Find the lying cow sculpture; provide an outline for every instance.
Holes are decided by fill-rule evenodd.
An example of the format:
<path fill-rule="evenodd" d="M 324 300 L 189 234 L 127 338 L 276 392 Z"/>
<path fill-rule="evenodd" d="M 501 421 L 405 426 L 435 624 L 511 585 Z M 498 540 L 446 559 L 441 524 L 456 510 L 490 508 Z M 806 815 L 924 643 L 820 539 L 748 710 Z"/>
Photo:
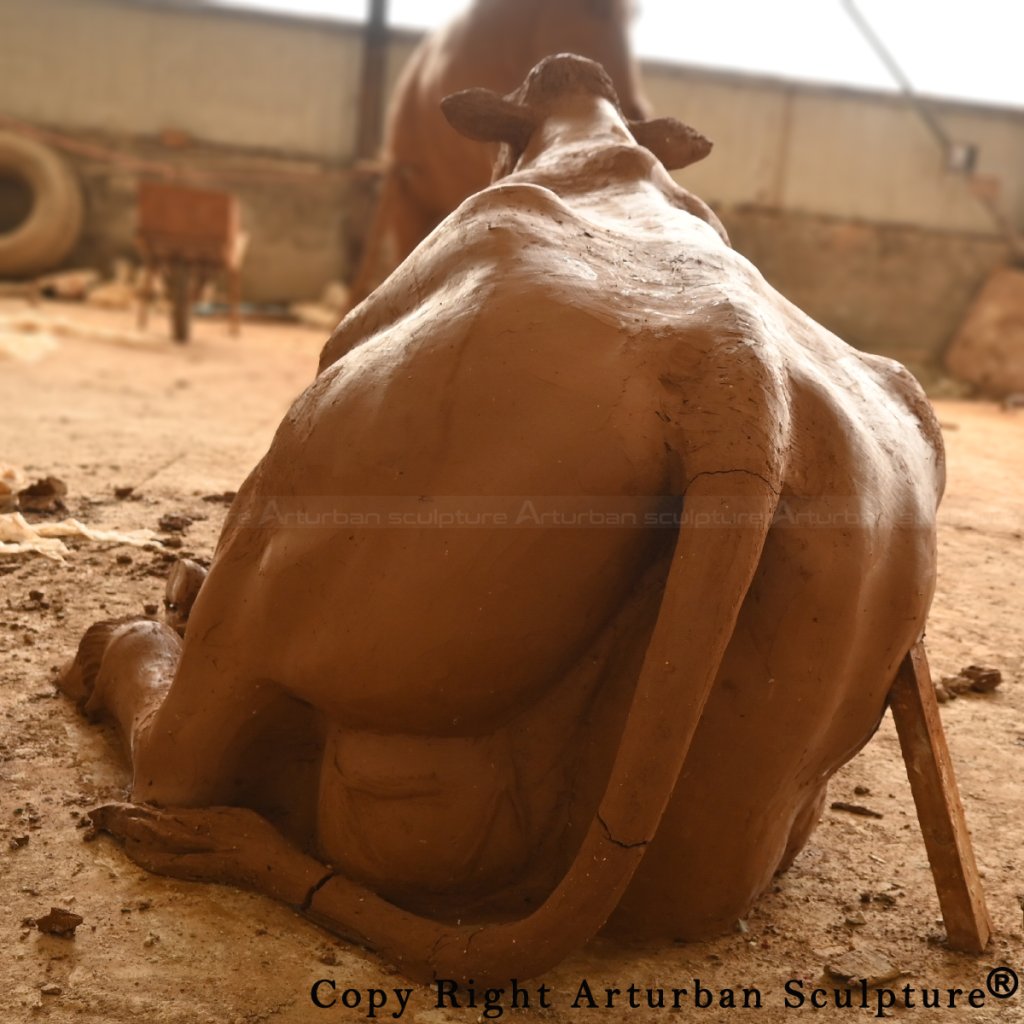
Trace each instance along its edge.
<path fill-rule="evenodd" d="M 330 929 L 377 949 L 413 978 L 521 979 L 549 968 L 604 927 L 635 936 L 698 938 L 730 928 L 803 845 L 819 816 L 828 778 L 873 735 L 899 663 L 922 633 L 935 579 L 934 517 L 944 475 L 939 429 L 917 384 L 898 363 L 854 351 L 786 301 L 724 239 L 712 213 L 667 174 L 708 152 L 706 139 L 674 120 L 628 124 L 601 67 L 577 56 L 548 57 L 509 98 L 477 89 L 450 97 L 444 110 L 462 132 L 503 145 L 497 182 L 463 203 L 370 298 L 342 322 L 324 349 L 318 378 L 296 402 L 238 495 L 184 633 L 144 621 L 99 624 L 89 631 L 62 685 L 120 726 L 132 760 L 132 803 L 93 812 L 139 863 L 166 874 L 246 885 L 287 901 Z M 512 508 L 531 510 L 502 523 L 481 514 Z M 401 515 L 356 525 L 353 513 Z"/>
<path fill-rule="evenodd" d="M 452 128 L 442 115 L 440 105 L 445 96 L 469 87 L 487 87 L 504 93 L 515 88 L 538 61 L 547 55 L 569 50 L 601 63 L 615 84 L 624 114 L 636 120 L 648 115 L 640 93 L 638 70 L 629 50 L 628 25 L 633 4 L 625 0 L 475 0 L 462 15 L 421 42 L 405 66 L 389 106 L 383 149 L 385 168 L 378 202 L 360 265 L 350 287 L 350 302 L 356 306 L 451 210 L 490 182 L 495 152 L 489 147 L 472 143 Z"/>

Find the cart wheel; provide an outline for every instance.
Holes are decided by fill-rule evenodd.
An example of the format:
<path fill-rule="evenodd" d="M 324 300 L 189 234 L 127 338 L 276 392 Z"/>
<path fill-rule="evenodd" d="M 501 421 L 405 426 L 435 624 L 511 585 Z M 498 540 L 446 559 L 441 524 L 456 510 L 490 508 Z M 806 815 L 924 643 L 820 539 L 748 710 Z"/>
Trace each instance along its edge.
<path fill-rule="evenodd" d="M 180 264 L 171 268 L 168 273 L 168 287 L 172 310 L 172 336 L 177 343 L 185 343 L 189 340 L 192 303 L 191 276 L 189 268 L 185 265 Z"/>

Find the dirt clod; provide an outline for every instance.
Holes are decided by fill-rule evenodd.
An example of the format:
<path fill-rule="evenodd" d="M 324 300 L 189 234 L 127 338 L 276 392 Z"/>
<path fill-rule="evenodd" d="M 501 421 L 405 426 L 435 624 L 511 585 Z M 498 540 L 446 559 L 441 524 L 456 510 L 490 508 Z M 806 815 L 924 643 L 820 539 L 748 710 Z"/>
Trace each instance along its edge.
<path fill-rule="evenodd" d="M 964 667 L 955 676 L 944 676 L 934 684 L 937 698 L 940 703 L 946 703 L 965 693 L 991 693 L 1002 684 L 1002 674 L 999 669 L 972 664 Z"/>
<path fill-rule="evenodd" d="M 193 519 L 187 516 L 179 514 L 164 514 L 158 521 L 159 527 L 162 531 L 174 533 L 182 533 L 193 523 Z"/>
<path fill-rule="evenodd" d="M 52 907 L 49 913 L 35 920 L 36 927 L 43 933 L 60 937 L 73 938 L 76 930 L 83 922 L 83 917 L 69 910 L 62 908 Z"/>
<path fill-rule="evenodd" d="M 58 477 L 48 476 L 35 482 L 18 492 L 17 498 L 18 506 L 21 511 L 48 512 L 61 511 L 66 509 L 63 499 L 67 496 L 68 490 L 66 483 Z"/>

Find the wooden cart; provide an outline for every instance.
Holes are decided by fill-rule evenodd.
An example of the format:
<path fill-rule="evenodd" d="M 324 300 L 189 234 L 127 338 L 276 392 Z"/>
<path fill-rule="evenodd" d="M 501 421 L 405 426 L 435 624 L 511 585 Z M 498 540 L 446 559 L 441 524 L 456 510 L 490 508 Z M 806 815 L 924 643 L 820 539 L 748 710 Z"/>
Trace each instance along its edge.
<path fill-rule="evenodd" d="M 220 274 L 226 279 L 231 329 L 234 335 L 239 331 L 240 269 L 247 239 L 240 227 L 239 209 L 237 199 L 228 193 L 174 184 L 142 182 L 138 194 L 138 227 L 136 241 L 144 266 L 143 282 L 140 294 L 139 328 L 146 327 L 155 276 L 162 274 L 171 310 L 173 340 L 183 343 L 189 339 L 192 307 L 205 283 Z"/>

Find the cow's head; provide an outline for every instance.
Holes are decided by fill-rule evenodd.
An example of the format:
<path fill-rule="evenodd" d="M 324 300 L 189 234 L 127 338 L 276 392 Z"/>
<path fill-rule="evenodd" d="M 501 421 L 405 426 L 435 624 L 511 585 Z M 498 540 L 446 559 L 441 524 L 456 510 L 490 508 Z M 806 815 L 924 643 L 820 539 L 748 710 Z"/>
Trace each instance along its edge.
<path fill-rule="evenodd" d="M 495 170 L 496 178 L 512 170 L 526 149 L 537 128 L 581 97 L 591 97 L 611 105 L 638 144 L 650 150 L 668 170 L 680 169 L 705 157 L 713 146 L 704 135 L 672 117 L 638 121 L 624 119 L 613 83 L 599 63 L 572 54 L 558 54 L 544 59 L 532 70 L 519 88 L 506 96 L 479 87 L 447 96 L 441 104 L 448 121 L 462 134 L 477 141 L 503 143 L 503 150 Z"/>

